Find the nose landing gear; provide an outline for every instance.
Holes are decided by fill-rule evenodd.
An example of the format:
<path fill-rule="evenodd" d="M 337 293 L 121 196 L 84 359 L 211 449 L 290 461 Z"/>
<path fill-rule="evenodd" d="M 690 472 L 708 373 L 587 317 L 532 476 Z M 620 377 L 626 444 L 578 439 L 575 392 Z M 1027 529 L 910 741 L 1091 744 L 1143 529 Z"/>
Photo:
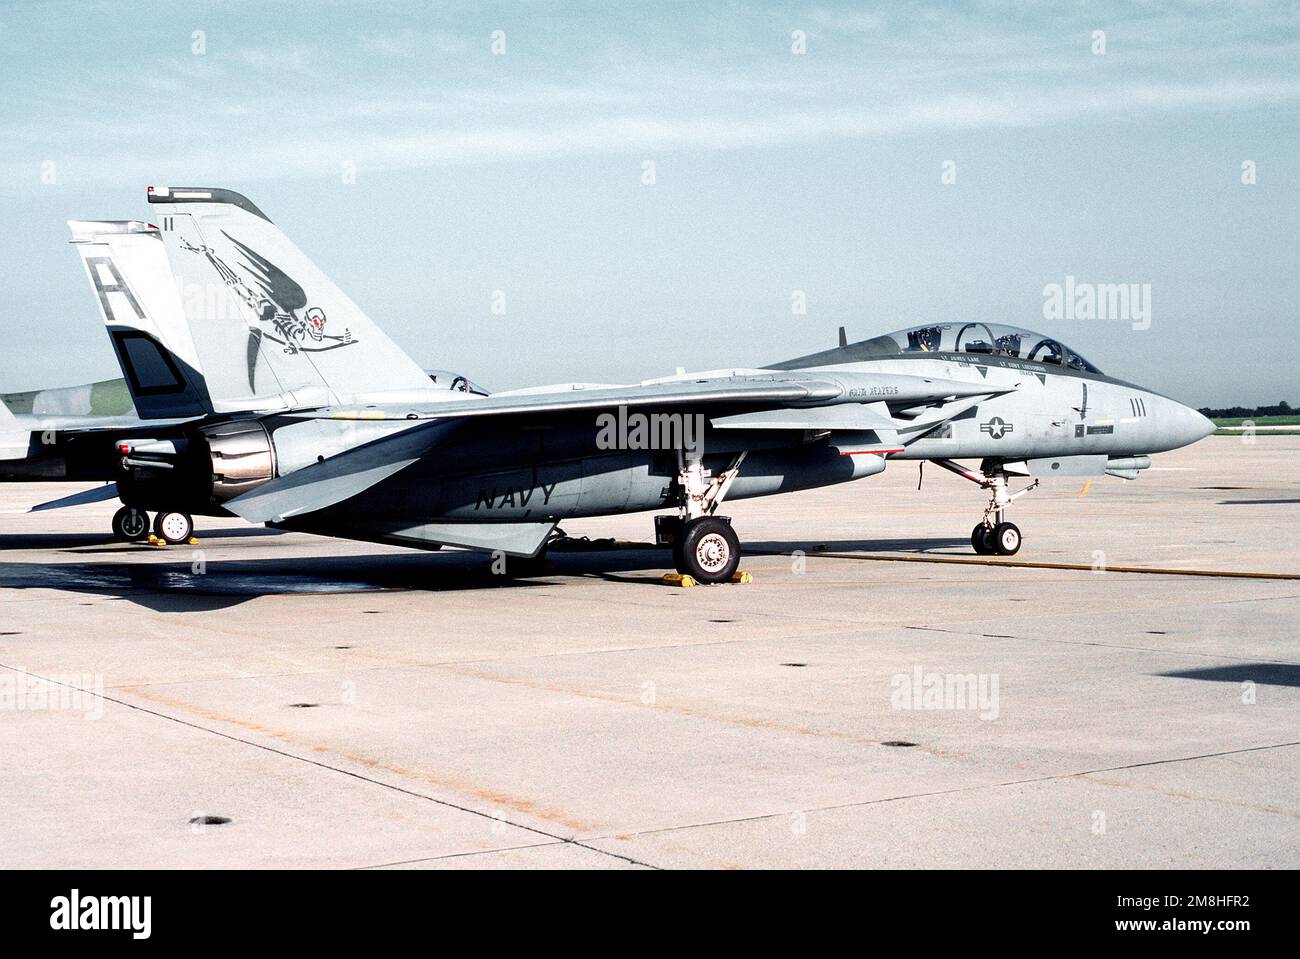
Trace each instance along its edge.
<path fill-rule="evenodd" d="M 972 530 L 971 543 L 976 553 L 982 555 L 1013 555 L 1019 550 L 1021 543 L 1021 534 L 1019 529 L 1014 523 L 1004 522 L 990 526 L 982 522 Z"/>
<path fill-rule="evenodd" d="M 990 501 L 984 512 L 984 518 L 971 532 L 971 544 L 976 554 L 1009 556 L 1018 553 L 1022 540 L 1021 531 L 1015 524 L 1007 521 L 1005 515 L 1006 510 L 1013 501 L 1038 487 L 1039 482 L 1036 478 L 1029 486 L 1015 493 L 1009 493 L 1008 474 L 996 464 L 986 460 L 982 467 L 982 472 L 972 471 L 950 460 L 933 460 L 936 464 L 990 491 Z"/>

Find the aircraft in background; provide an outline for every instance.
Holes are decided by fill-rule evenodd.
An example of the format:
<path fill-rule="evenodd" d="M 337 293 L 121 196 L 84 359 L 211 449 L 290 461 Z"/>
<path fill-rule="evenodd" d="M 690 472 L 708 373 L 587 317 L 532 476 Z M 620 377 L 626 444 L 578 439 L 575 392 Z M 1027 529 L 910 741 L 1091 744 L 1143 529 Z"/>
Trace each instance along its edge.
<path fill-rule="evenodd" d="M 231 515 L 289 530 L 427 548 L 452 545 L 533 558 L 545 549 L 561 519 L 655 510 L 658 542 L 672 545 L 676 569 L 708 584 L 730 579 L 739 563 L 739 537 L 719 510 L 726 501 L 831 485 L 879 474 L 892 460 L 929 460 L 984 488 L 990 499 L 970 538 L 976 553 L 1010 555 L 1020 550 L 1021 533 L 1005 514 L 1018 495 L 1009 488 L 1015 477 L 1108 475 L 1131 479 L 1150 464 L 1149 454 L 1187 445 L 1214 431 L 1211 423 L 1189 406 L 1105 374 L 1055 338 L 984 322 L 932 324 L 848 344 L 768 366 L 683 374 L 633 385 L 571 384 L 486 395 L 435 383 L 245 197 L 221 188 L 148 189 L 157 226 L 139 221 L 74 221 L 70 224 L 140 418 L 157 426 L 115 441 L 121 459 L 116 488 L 126 509 L 156 511 L 155 533 L 169 543 L 189 538 L 193 515 Z"/>
<path fill-rule="evenodd" d="M 121 378 L 68 387 L 0 393 L 0 482 L 102 482 L 106 485 L 33 506 L 30 511 L 41 511 L 119 498 L 115 483 L 124 469 L 120 443 L 139 431 L 156 429 L 157 424 L 138 420 L 126 380 Z M 124 541 L 144 540 L 153 529 L 147 512 L 124 505 L 115 514 L 110 525 L 115 538 Z M 456 390 L 486 395 L 486 390 L 459 374 L 441 370 L 426 370 L 431 382 Z"/>
<path fill-rule="evenodd" d="M 97 481 L 109 484 L 121 470 L 120 455 L 114 447 L 117 432 L 127 435 L 141 424 L 135 414 L 126 382 L 120 378 L 76 386 L 0 394 L 0 482 L 64 482 Z M 34 507 L 35 511 L 117 498 L 115 486 L 106 485 Z M 113 531 L 118 538 L 130 539 L 148 532 L 132 528 L 129 508 L 123 507 L 113 519 Z"/>

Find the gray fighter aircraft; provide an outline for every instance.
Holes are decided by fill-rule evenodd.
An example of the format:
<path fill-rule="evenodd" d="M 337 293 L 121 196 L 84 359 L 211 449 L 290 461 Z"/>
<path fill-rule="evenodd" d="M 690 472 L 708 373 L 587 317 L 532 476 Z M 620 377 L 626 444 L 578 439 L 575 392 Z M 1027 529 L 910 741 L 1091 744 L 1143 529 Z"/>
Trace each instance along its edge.
<path fill-rule="evenodd" d="M 0 482 L 68 482 L 98 480 L 109 484 L 33 507 L 33 512 L 117 498 L 116 488 L 110 484 L 120 470 L 120 457 L 114 449 L 114 433 L 140 427 L 125 380 L 111 380 L 73 386 L 0 394 Z M 114 521 L 114 531 L 121 535 L 120 514 Z"/>
<path fill-rule="evenodd" d="M 117 466 L 110 447 L 102 434 L 86 445 L 70 443 L 73 433 L 45 430 L 51 421 L 67 427 L 83 420 L 97 429 L 122 425 L 135 417 L 130 396 L 124 380 L 110 380 L 76 386 L 0 394 L 0 481 L 79 480 L 103 478 Z"/>
<path fill-rule="evenodd" d="M 929 460 L 986 489 L 990 500 L 970 539 L 978 554 L 1015 554 L 1021 531 L 1005 517 L 1010 504 L 1038 482 L 1012 493 L 1015 477 L 1108 475 L 1131 480 L 1151 464 L 1148 455 L 1192 443 L 1214 430 L 1207 418 L 1170 398 L 1108 376 L 1055 338 L 984 322 L 934 324 L 869 339 L 837 348 L 764 366 L 682 374 L 632 385 L 573 384 L 489 394 L 433 381 L 249 201 L 233 191 L 203 188 L 148 189 L 157 226 L 139 221 L 75 221 L 70 224 L 140 417 L 158 428 L 121 439 L 117 488 L 126 509 L 158 511 L 154 532 L 169 543 L 188 539 L 194 514 L 237 515 L 251 522 L 324 535 L 429 548 L 452 545 L 536 558 L 565 518 L 655 510 L 658 542 L 672 545 L 676 569 L 706 583 L 724 582 L 738 570 L 740 540 L 720 508 L 728 501 L 836 484 L 879 474 L 893 460 Z"/>
<path fill-rule="evenodd" d="M 0 482 L 57 482 L 100 481 L 106 485 L 31 506 L 30 513 L 116 499 L 120 496 L 114 484 L 123 471 L 120 441 L 158 428 L 137 417 L 126 379 L 120 378 L 72 386 L 0 393 Z M 114 515 L 111 526 L 114 537 L 122 541 L 142 540 L 151 534 L 148 513 L 125 505 Z M 456 390 L 486 393 L 464 376 L 445 370 L 426 370 L 430 380 Z"/>

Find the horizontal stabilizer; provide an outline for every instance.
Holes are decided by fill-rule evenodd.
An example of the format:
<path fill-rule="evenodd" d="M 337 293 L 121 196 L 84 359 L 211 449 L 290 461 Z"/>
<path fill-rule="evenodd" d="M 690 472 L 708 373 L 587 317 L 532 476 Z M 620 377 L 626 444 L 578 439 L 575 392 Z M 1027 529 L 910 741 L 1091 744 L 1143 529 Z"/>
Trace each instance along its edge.
<path fill-rule="evenodd" d="M 364 491 L 415 462 L 440 443 L 445 436 L 458 425 L 452 421 L 417 424 L 411 428 L 353 448 L 268 482 L 224 504 L 226 509 L 253 523 L 282 522 L 288 518 L 314 512 L 344 501 Z"/>
<path fill-rule="evenodd" d="M 50 510 L 101 502 L 118 498 L 118 490 L 114 482 L 30 507 L 29 512 L 34 512 Z"/>
<path fill-rule="evenodd" d="M 21 414 L 6 422 L 0 421 L 0 428 L 5 434 L 20 430 L 30 433 L 58 432 L 62 433 L 85 432 L 120 432 L 144 429 L 152 430 L 191 422 L 200 417 L 181 417 L 143 420 L 135 416 L 116 416 Z"/>

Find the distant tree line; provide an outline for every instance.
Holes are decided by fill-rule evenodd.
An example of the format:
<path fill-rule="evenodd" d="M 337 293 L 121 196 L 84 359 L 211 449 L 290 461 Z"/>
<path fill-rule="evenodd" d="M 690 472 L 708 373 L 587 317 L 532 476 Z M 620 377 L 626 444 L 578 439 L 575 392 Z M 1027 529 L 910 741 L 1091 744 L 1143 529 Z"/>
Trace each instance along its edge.
<path fill-rule="evenodd" d="M 1286 401 L 1282 401 L 1275 405 L 1251 408 L 1243 407 L 1217 408 L 1201 408 L 1198 412 L 1210 418 L 1243 418 L 1273 416 L 1284 416 L 1295 415 L 1297 411 L 1292 408 Z"/>

